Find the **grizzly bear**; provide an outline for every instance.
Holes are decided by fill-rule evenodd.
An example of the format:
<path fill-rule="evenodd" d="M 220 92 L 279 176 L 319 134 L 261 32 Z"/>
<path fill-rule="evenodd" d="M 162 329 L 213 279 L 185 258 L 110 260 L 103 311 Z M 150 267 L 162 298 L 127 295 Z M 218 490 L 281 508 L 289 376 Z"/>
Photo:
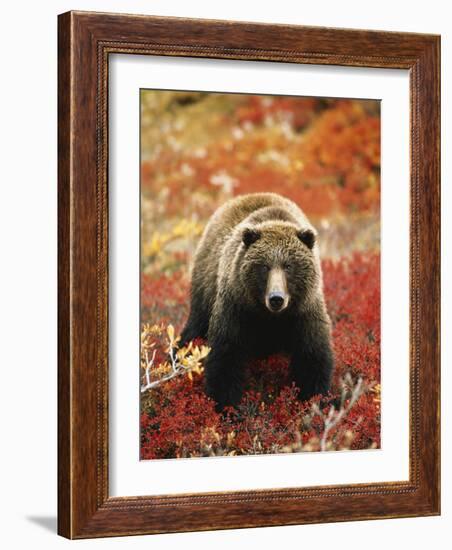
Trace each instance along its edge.
<path fill-rule="evenodd" d="M 257 193 L 239 196 L 228 201 L 214 213 L 206 227 L 196 250 L 191 281 L 191 300 L 189 317 L 181 336 L 180 344 L 184 345 L 196 337 L 207 338 L 211 350 L 205 363 L 206 393 L 216 401 L 216 407 L 219 412 L 227 405 L 237 405 L 242 397 L 245 364 L 247 360 L 280 352 L 290 355 L 290 373 L 299 389 L 299 398 L 305 400 L 314 395 L 328 393 L 333 367 L 333 356 L 331 344 L 331 324 L 325 305 L 316 231 L 300 208 L 290 200 L 274 193 Z"/>

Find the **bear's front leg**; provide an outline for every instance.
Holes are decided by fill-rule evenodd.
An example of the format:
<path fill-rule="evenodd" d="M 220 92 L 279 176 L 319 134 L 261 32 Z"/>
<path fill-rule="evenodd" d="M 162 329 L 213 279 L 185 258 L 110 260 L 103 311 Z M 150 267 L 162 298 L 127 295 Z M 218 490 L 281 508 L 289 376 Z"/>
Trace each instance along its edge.
<path fill-rule="evenodd" d="M 206 359 L 205 368 L 205 387 L 207 395 L 216 401 L 216 412 L 221 412 L 225 406 L 235 406 L 240 402 L 243 391 L 245 353 L 241 344 L 242 340 L 241 332 L 240 312 L 228 292 L 221 295 L 218 293 L 209 324 L 208 335 L 208 340 L 210 351 Z"/>
<path fill-rule="evenodd" d="M 192 290 L 189 316 L 180 338 L 179 347 L 183 347 L 196 338 L 206 338 L 209 322 L 209 315 L 207 307 L 206 307 L 202 296 L 199 290 L 196 291 Z"/>
<path fill-rule="evenodd" d="M 313 396 L 319 394 L 325 395 L 330 389 L 332 375 L 334 367 L 334 362 L 329 325 L 328 321 L 321 321 L 314 324 L 306 323 L 302 326 L 299 329 L 294 342 L 294 347 L 290 367 L 293 378 L 300 391 L 299 398 L 302 400 L 308 400 Z"/>
<path fill-rule="evenodd" d="M 208 396 L 215 400 L 217 412 L 221 412 L 225 406 L 235 406 L 240 402 L 243 391 L 243 361 L 235 349 L 214 342 L 207 357 L 205 369 L 206 392 Z"/>

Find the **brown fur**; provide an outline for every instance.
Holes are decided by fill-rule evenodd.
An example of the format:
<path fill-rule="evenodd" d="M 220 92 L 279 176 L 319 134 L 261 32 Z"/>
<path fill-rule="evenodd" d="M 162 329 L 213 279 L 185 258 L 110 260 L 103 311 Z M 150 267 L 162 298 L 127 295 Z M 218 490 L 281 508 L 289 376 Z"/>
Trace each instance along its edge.
<path fill-rule="evenodd" d="M 236 404 L 241 397 L 244 359 L 283 351 L 291 354 L 294 379 L 301 388 L 301 397 L 306 398 L 315 393 L 323 393 L 328 390 L 333 366 L 330 339 L 330 323 L 323 298 L 322 277 L 316 231 L 298 206 L 284 197 L 270 193 L 260 193 L 240 196 L 229 201 L 215 212 L 205 229 L 197 249 L 192 274 L 191 308 L 190 316 L 181 338 L 183 344 L 198 336 L 207 337 L 212 348 L 206 363 L 207 392 L 216 400 L 220 409 L 227 404 Z M 286 278 L 289 295 L 288 307 L 279 313 L 270 313 L 266 293 L 268 273 L 273 268 L 283 269 Z"/>

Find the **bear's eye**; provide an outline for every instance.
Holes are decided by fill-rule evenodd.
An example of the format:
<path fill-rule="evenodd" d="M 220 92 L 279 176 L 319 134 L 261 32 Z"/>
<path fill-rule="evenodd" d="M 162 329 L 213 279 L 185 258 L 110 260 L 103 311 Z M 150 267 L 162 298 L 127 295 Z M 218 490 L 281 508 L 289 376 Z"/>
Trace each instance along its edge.
<path fill-rule="evenodd" d="M 263 274 L 264 274 L 268 273 L 269 269 L 269 267 L 267 265 L 263 264 L 259 264 L 257 267 L 259 272 Z"/>
<path fill-rule="evenodd" d="M 286 271 L 291 271 L 293 269 L 293 265 L 292 264 L 287 262 L 283 264 L 283 269 Z"/>

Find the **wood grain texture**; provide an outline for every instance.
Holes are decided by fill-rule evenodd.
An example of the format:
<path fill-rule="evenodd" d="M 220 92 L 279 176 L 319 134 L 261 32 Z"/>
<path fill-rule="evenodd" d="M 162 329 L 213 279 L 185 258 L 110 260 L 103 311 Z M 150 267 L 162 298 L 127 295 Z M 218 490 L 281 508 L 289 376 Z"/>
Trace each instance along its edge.
<path fill-rule="evenodd" d="M 58 272 L 59 298 L 58 335 L 59 460 L 58 481 L 58 532 L 65 537 L 76 538 L 368 519 L 438 514 L 440 505 L 439 462 L 439 314 L 440 310 L 439 249 L 439 177 L 439 37 L 430 35 L 322 28 L 95 13 L 71 12 L 59 16 L 58 192 L 59 222 Z M 165 55 L 410 69 L 411 132 L 410 313 L 410 480 L 405 482 L 182 495 L 138 497 L 108 497 L 108 168 L 108 56 L 112 53 Z"/>
<path fill-rule="evenodd" d="M 69 187 L 71 179 L 70 160 L 71 156 L 70 143 L 71 126 L 70 117 L 71 108 L 70 61 L 70 32 L 59 32 L 58 37 L 58 161 L 58 529 L 60 533 L 71 533 L 70 514 L 64 512 L 71 509 L 71 455 L 70 451 L 71 427 L 70 392 L 71 353 L 70 338 L 70 305 L 71 295 L 69 290 L 70 286 L 70 192 Z M 66 14 L 60 17 L 60 31 L 63 26 L 68 28 L 70 15 Z"/>

